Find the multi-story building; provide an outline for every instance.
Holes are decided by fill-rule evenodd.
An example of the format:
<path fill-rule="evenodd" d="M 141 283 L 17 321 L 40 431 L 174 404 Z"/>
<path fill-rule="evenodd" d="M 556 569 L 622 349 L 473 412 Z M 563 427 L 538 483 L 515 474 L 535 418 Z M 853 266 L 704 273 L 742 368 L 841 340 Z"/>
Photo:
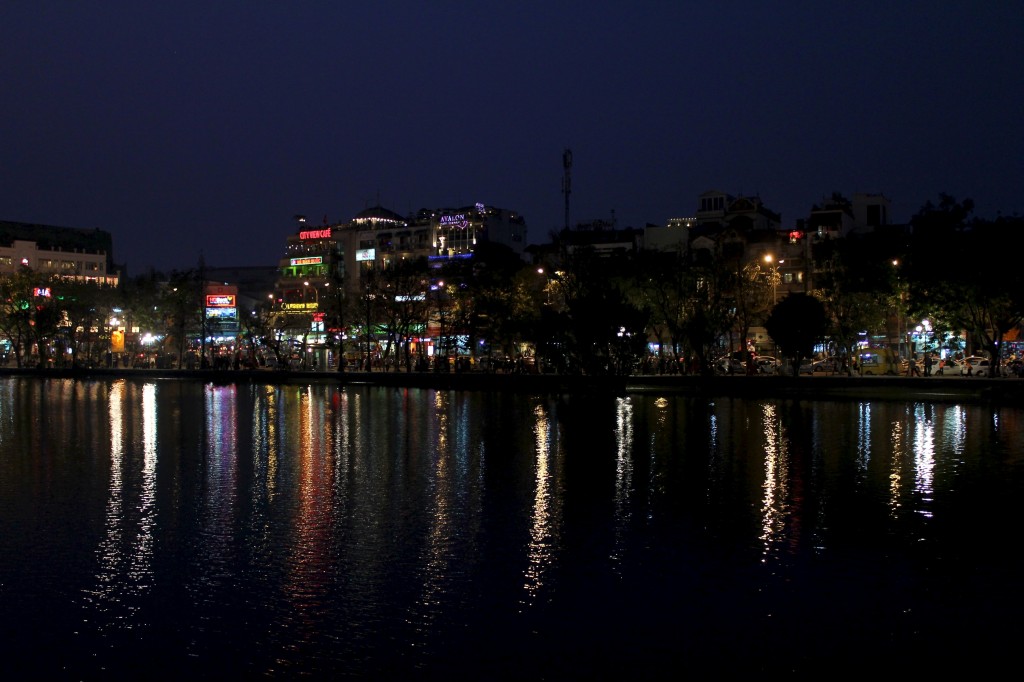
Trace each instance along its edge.
<path fill-rule="evenodd" d="M 299 215 L 298 230 L 287 238 L 285 256 L 279 261 L 279 276 L 272 296 L 275 313 L 275 325 L 290 336 L 300 335 L 313 344 L 322 343 L 336 321 L 328 318 L 341 312 L 341 298 L 353 299 L 364 295 L 368 273 L 390 268 L 403 260 L 423 258 L 436 265 L 452 259 L 471 257 L 478 244 L 485 242 L 505 244 L 522 256 L 526 240 L 526 221 L 515 212 L 480 204 L 456 209 L 422 209 L 406 218 L 379 205 L 362 210 L 347 222 L 312 227 Z"/>
<path fill-rule="evenodd" d="M 782 231 L 780 215 L 765 206 L 759 197 L 737 197 L 713 189 L 699 196 L 699 207 L 694 217 L 677 219 L 677 223 L 687 225 L 690 233 L 689 246 L 691 252 L 709 251 L 715 253 L 730 253 L 743 261 L 758 261 L 770 254 L 776 263 L 785 259 L 781 252 L 794 250 Z"/>
<path fill-rule="evenodd" d="M 806 224 L 811 237 L 815 240 L 845 238 L 855 233 L 864 233 L 889 224 L 889 200 L 882 195 L 874 194 L 856 193 L 852 201 L 837 192 L 812 206 Z"/>
<path fill-rule="evenodd" d="M 112 236 L 108 232 L 97 229 L 81 229 L 0 220 L 0 276 L 12 274 L 20 267 L 27 267 L 38 273 L 117 287 L 119 280 L 119 273 L 112 259 L 113 249 Z"/>

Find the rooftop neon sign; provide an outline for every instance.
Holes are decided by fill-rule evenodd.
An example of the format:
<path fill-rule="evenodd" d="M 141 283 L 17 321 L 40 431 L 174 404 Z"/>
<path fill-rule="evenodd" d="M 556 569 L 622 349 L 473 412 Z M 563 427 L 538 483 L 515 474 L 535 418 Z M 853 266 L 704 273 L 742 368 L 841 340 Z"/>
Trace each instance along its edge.
<path fill-rule="evenodd" d="M 440 218 L 440 225 L 446 227 L 466 228 L 469 224 L 469 222 L 465 214 L 455 214 L 453 215 L 442 215 Z"/>

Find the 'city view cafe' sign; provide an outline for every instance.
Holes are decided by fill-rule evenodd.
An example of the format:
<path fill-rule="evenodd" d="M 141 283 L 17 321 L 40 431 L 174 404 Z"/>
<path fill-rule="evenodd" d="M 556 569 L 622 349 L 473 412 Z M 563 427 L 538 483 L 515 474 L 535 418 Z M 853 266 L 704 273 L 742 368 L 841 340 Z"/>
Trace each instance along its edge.
<path fill-rule="evenodd" d="M 327 239 L 331 237 L 331 228 L 326 228 L 324 229 L 301 231 L 299 233 L 300 240 Z"/>

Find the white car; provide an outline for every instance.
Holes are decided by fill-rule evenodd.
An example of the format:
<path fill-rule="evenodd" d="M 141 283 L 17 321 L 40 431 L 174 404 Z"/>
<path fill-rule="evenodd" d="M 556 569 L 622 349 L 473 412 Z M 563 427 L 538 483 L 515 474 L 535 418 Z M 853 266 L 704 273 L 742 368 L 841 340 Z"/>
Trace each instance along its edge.
<path fill-rule="evenodd" d="M 1005 376 L 1005 369 L 1000 365 L 995 373 L 991 372 L 991 362 L 989 358 L 978 356 L 966 357 L 962 364 L 960 374 L 966 376 L 981 376 L 985 377 L 992 376 Z"/>
<path fill-rule="evenodd" d="M 952 358 L 946 358 L 933 365 L 932 371 L 934 375 L 951 376 L 959 376 L 961 373 L 962 363 Z"/>
<path fill-rule="evenodd" d="M 779 371 L 780 364 L 778 360 L 771 356 L 755 356 L 754 360 L 756 369 L 757 372 L 761 374 L 777 374 Z"/>
<path fill-rule="evenodd" d="M 736 358 L 732 358 L 728 356 L 724 356 L 717 359 L 714 363 L 714 368 L 717 373 L 722 374 L 731 374 L 738 375 L 745 374 L 746 370 L 746 366 L 743 361 Z"/>
<path fill-rule="evenodd" d="M 812 362 L 812 373 L 838 373 L 841 369 L 841 362 L 836 358 L 830 358 L 832 357 Z"/>

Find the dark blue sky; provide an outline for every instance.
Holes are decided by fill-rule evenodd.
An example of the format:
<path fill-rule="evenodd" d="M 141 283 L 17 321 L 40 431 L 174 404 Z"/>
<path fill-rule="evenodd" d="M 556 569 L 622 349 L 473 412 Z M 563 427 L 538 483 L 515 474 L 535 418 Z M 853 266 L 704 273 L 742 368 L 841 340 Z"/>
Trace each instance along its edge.
<path fill-rule="evenodd" d="M 698 194 L 709 189 L 758 195 L 790 225 L 830 193 L 882 192 L 893 201 L 893 220 L 903 221 L 940 192 L 974 199 L 981 217 L 1024 212 L 1024 4 L 1018 0 L 927 2 L 472 2 L 167 2 L 43 2 L 0 4 L 0 91 L 4 96 L 0 144 L 0 219 L 110 230 L 117 260 L 133 271 L 193 267 L 201 251 L 210 265 L 275 265 L 297 213 L 338 222 L 377 202 L 398 212 L 479 202 L 519 211 L 528 221 L 530 242 L 542 242 L 564 222 L 561 152 L 574 151 L 571 222 L 615 216 L 623 228 L 695 213 Z"/>

